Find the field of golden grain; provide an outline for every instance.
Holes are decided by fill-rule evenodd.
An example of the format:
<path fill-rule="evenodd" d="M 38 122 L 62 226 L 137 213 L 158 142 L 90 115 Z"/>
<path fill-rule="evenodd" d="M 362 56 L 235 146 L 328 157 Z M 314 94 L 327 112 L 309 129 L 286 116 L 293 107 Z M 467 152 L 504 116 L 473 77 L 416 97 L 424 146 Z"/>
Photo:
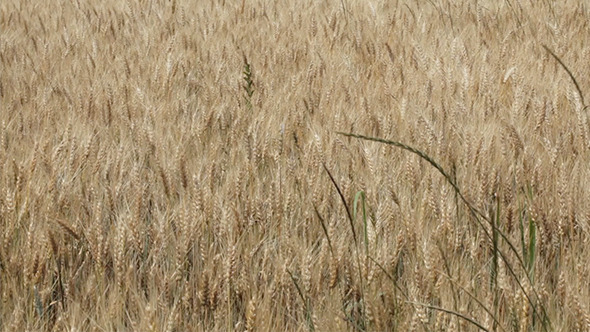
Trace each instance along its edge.
<path fill-rule="evenodd" d="M 225 1 L 5 0 L 0 2 L 0 331 L 590 331 L 590 4 L 582 1 L 386 1 L 382 0 L 300 1 Z"/>

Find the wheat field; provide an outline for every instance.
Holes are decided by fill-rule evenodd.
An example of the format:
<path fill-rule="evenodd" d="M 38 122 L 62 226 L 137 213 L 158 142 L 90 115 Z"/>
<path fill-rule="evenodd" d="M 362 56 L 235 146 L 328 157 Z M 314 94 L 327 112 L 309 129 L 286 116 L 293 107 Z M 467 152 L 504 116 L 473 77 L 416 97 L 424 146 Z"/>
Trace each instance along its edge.
<path fill-rule="evenodd" d="M 5 0 L 0 2 L 0 100 L 0 331 L 590 331 L 590 3 L 583 1 L 387 1 L 383 0 L 299 1 L 227 1 Z"/>

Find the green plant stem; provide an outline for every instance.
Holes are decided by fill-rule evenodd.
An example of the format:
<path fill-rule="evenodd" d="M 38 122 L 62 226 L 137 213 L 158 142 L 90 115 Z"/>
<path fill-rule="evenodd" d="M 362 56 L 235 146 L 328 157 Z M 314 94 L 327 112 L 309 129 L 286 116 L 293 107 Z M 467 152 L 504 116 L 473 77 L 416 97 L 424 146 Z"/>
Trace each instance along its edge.
<path fill-rule="evenodd" d="M 437 162 L 423 152 L 405 144 L 399 142 L 361 135 L 341 132 L 336 132 L 344 136 L 382 143 L 398 147 L 415 154 L 429 163 L 441 173 L 453 188 L 467 207 L 482 230 L 488 239 L 493 241 L 492 235 L 490 235 L 480 219 L 480 217 L 488 222 L 491 226 L 502 238 L 508 245 L 511 250 L 515 255 L 520 265 L 527 273 L 525 273 L 527 279 L 532 285 L 532 281 L 529 276 L 528 270 L 522 258 L 512 243 L 496 226 L 492 221 L 472 205 L 464 196 L 456 183 Z M 540 317 L 543 324 L 543 330 L 548 331 L 547 325 L 551 326 L 545 307 L 541 305 L 543 316 L 538 312 L 537 307 L 524 288 L 511 265 L 503 252 L 498 247 L 497 252 L 505 263 L 508 270 L 516 282 L 531 306 L 535 315 Z M 536 299 L 540 299 L 538 293 L 533 289 Z"/>

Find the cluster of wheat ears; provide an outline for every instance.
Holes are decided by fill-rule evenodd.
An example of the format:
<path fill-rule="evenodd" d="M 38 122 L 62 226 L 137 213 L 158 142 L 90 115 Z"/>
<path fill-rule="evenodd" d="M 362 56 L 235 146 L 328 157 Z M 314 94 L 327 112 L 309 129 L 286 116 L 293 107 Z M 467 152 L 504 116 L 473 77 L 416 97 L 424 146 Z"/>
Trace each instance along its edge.
<path fill-rule="evenodd" d="M 0 1 L 0 331 L 590 331 L 590 42 L 590 6 L 585 1 L 390 1 L 380 0 L 304 1 L 59 0 L 53 1 L 6 0 Z"/>

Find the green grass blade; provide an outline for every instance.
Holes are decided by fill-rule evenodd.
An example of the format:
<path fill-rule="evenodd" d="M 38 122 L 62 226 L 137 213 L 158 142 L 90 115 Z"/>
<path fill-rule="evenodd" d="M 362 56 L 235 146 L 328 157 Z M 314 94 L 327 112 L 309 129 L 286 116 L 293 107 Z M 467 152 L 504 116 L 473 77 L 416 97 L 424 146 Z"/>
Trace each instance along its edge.
<path fill-rule="evenodd" d="M 565 64 L 550 48 L 543 44 L 544 49 L 562 66 L 567 73 L 570 78 L 573 82 L 581 100 L 583 106 L 584 106 L 585 109 L 587 106 L 585 103 L 583 94 L 579 85 L 576 79 L 573 74 Z"/>
<path fill-rule="evenodd" d="M 534 283 L 534 271 L 536 255 L 536 226 L 533 218 L 529 216 L 529 243 L 528 258 L 529 274 L 530 278 Z"/>
<path fill-rule="evenodd" d="M 464 314 L 454 311 L 443 308 L 440 307 L 418 302 L 408 301 L 408 303 L 425 307 L 430 309 L 447 313 L 458 317 L 468 322 L 477 327 L 482 331 L 486 331 L 489 332 L 489 330 L 485 328 L 482 324 L 469 317 Z"/>
<path fill-rule="evenodd" d="M 498 255 L 499 247 L 499 233 L 498 229 L 500 218 L 500 200 L 496 198 L 496 208 L 493 215 L 494 227 L 492 227 L 493 239 L 492 265 L 491 278 L 492 288 L 496 288 L 498 284 L 497 282 L 497 278 L 499 263 Z"/>
<path fill-rule="evenodd" d="M 459 187 L 450 175 L 435 161 L 429 156 L 420 150 L 399 142 L 393 141 L 367 136 L 341 132 L 336 132 L 341 135 L 376 142 L 382 143 L 398 147 L 415 154 L 426 161 L 439 171 L 453 188 L 457 194 L 467 207 L 477 223 L 481 228 L 486 237 L 493 242 L 492 236 L 487 230 L 480 218 L 488 222 L 492 228 L 497 230 L 498 234 L 505 242 L 516 257 L 520 266 L 523 270 L 528 271 L 525 261 L 525 257 L 520 255 L 512 243 L 505 234 L 495 227 L 494 222 L 472 205 L 462 193 Z M 544 306 L 540 304 L 543 316 L 538 312 L 537 306 L 533 300 L 526 291 L 522 283 L 519 279 L 516 273 L 510 264 L 506 256 L 499 248 L 497 252 L 499 256 L 506 264 L 508 270 L 532 307 L 534 315 L 539 316 L 543 322 L 543 330 L 548 331 L 551 324 Z M 539 299 L 538 293 L 533 289 L 532 291 L 536 298 Z M 527 279 L 532 282 L 529 277 L 528 273 L 525 273 Z"/>
<path fill-rule="evenodd" d="M 295 286 L 300 297 L 301 298 L 305 308 L 305 314 L 308 325 L 309 330 L 313 332 L 315 331 L 315 328 L 313 323 L 311 310 L 309 302 L 305 297 L 300 287 L 297 282 L 297 280 L 291 272 L 291 271 L 287 269 L 287 273 L 290 275 L 291 279 Z"/>
<path fill-rule="evenodd" d="M 536 245 L 537 241 L 536 232 L 536 224 L 531 214 L 529 212 L 528 219 L 529 236 L 528 247 L 528 256 L 527 256 L 529 272 L 529 278 L 531 279 L 531 283 L 534 283 L 534 274 L 536 255 Z M 531 186 L 529 184 L 527 193 L 528 192 L 529 199 L 532 203 L 533 198 L 533 194 Z"/>
<path fill-rule="evenodd" d="M 353 235 L 353 239 L 356 245 L 358 243 L 355 229 L 354 224 L 354 219 L 352 215 L 351 214 L 350 209 L 342 192 L 340 188 L 329 170 L 325 164 L 322 164 L 331 181 L 336 189 L 339 196 L 340 197 L 343 204 L 347 213 Z"/>
<path fill-rule="evenodd" d="M 368 246 L 369 240 L 368 238 L 366 210 L 366 205 L 365 201 L 366 197 L 364 192 L 362 191 L 358 191 L 355 195 L 355 196 L 353 204 L 353 217 L 355 221 L 358 214 L 357 213 L 357 208 L 359 200 L 361 201 L 362 207 L 363 228 L 364 230 L 364 240 L 366 253 L 368 253 Z"/>
<path fill-rule="evenodd" d="M 325 224 L 325 222 L 323 218 L 319 212 L 315 204 L 313 204 L 314 210 L 317 216 L 320 221 L 323 231 L 327 239 L 330 251 L 332 254 L 333 255 L 334 255 L 334 251 L 331 240 L 329 236 L 328 230 Z"/>

